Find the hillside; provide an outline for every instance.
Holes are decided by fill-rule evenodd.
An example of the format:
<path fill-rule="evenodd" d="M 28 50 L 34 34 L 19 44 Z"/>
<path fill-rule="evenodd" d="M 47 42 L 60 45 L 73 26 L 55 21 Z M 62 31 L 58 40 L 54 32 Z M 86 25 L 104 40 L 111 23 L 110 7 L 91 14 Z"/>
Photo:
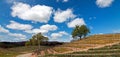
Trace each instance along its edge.
<path fill-rule="evenodd" d="M 87 37 L 81 40 L 75 41 L 70 43 L 64 44 L 60 46 L 59 46 L 49 49 L 42 51 L 41 51 L 39 56 L 47 54 L 61 54 L 70 53 L 84 51 L 88 51 L 90 49 L 101 48 L 107 46 L 109 46 L 120 43 L 120 34 L 107 34 L 103 35 L 95 35 Z"/>
<path fill-rule="evenodd" d="M 47 57 L 51 57 L 49 56 L 54 57 L 120 57 L 120 43 L 118 44 L 116 44 L 111 46 L 107 46 L 100 48 L 94 49 L 90 49 L 87 51 L 82 51 L 70 53 L 65 54 L 61 54 L 49 55 L 44 56 Z"/>

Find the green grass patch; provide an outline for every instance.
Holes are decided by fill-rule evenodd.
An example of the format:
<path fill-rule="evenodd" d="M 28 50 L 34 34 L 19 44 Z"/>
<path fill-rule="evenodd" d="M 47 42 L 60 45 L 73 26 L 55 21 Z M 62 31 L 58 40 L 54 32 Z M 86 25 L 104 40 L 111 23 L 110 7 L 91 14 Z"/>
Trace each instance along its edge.
<path fill-rule="evenodd" d="M 39 48 L 37 47 L 39 46 L 27 46 L 29 47 L 22 46 L 24 47 L 20 47 L 10 48 L 4 49 L 0 48 L 0 57 L 14 57 L 20 54 L 29 53 L 34 51 Z M 51 48 L 47 46 L 48 47 L 44 46 L 41 46 L 40 50 L 45 50 L 43 49 Z"/>

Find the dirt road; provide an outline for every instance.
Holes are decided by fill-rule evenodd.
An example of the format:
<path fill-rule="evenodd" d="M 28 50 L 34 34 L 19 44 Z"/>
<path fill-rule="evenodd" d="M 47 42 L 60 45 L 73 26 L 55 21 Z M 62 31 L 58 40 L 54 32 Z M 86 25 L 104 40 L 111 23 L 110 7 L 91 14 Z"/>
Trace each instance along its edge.
<path fill-rule="evenodd" d="M 28 54 L 24 54 L 16 56 L 17 57 L 36 57 L 38 56 L 34 54 L 33 56 L 32 53 L 26 53 Z"/>

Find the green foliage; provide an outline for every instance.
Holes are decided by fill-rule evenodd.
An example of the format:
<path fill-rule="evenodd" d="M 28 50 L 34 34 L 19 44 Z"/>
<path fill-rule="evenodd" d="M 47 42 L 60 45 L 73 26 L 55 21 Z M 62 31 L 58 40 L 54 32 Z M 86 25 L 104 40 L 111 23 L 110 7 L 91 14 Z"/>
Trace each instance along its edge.
<path fill-rule="evenodd" d="M 30 46 L 31 44 L 30 40 L 29 42 L 28 40 L 25 44 L 25 46 Z"/>
<path fill-rule="evenodd" d="M 37 51 L 35 50 L 39 47 L 37 46 L 30 46 L 24 47 L 26 46 L 22 46 L 18 47 L 14 47 L 5 49 L 4 48 L 0 48 L 0 57 L 15 57 L 22 54 L 27 53 L 31 53 L 35 51 Z M 45 50 L 50 48 L 52 47 L 46 46 L 41 46 L 40 51 Z"/>
<path fill-rule="evenodd" d="M 26 46 L 33 45 L 31 46 L 40 45 L 40 42 L 45 41 L 49 40 L 48 39 L 48 38 L 44 36 L 40 33 L 33 35 L 31 39 L 27 42 L 26 41 Z"/>
<path fill-rule="evenodd" d="M 84 37 L 89 33 L 90 33 L 90 30 L 84 25 L 82 25 L 79 29 L 82 34 Z"/>
<path fill-rule="evenodd" d="M 76 36 L 80 37 L 80 40 L 82 36 L 85 37 L 86 37 L 89 32 L 90 34 L 90 30 L 84 25 L 80 26 L 77 25 L 74 29 L 72 33 L 72 37 L 75 38 Z"/>
<path fill-rule="evenodd" d="M 49 40 L 48 39 L 48 38 L 44 36 L 40 33 L 33 35 L 32 38 L 34 40 L 45 41 Z"/>
<path fill-rule="evenodd" d="M 72 36 L 73 38 L 78 35 L 81 35 L 81 33 L 79 33 L 79 27 L 81 26 L 76 26 L 72 33 Z"/>

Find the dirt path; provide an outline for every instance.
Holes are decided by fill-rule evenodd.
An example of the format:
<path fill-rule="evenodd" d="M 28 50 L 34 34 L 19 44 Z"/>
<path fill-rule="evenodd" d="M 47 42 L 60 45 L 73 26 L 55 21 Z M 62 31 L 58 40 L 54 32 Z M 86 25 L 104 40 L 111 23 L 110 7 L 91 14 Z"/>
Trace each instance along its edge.
<path fill-rule="evenodd" d="M 101 45 L 97 45 L 93 47 L 89 47 L 84 49 L 80 49 L 76 50 L 75 48 L 75 50 L 73 49 L 72 51 L 68 51 L 63 53 L 57 53 L 59 54 L 63 54 L 76 52 L 82 51 L 86 51 L 90 49 L 101 48 L 107 46 L 111 46 L 117 44 L 119 44 L 120 42 L 117 42 L 108 44 Z M 69 48 L 70 48 L 70 47 L 69 46 Z"/>
<path fill-rule="evenodd" d="M 28 54 L 22 54 L 15 57 L 37 57 L 37 55 L 30 53 L 26 53 Z"/>

